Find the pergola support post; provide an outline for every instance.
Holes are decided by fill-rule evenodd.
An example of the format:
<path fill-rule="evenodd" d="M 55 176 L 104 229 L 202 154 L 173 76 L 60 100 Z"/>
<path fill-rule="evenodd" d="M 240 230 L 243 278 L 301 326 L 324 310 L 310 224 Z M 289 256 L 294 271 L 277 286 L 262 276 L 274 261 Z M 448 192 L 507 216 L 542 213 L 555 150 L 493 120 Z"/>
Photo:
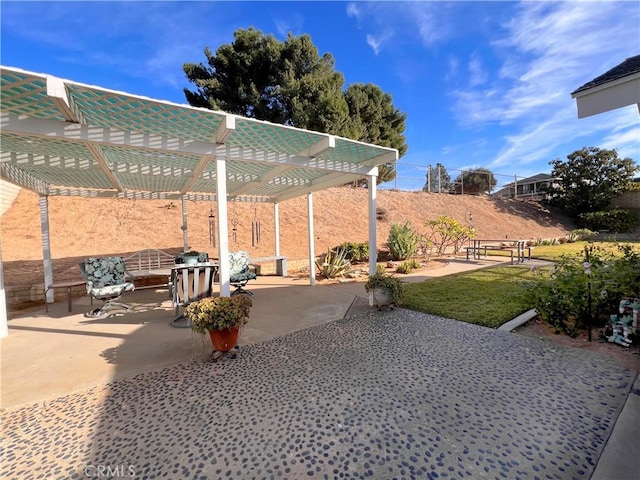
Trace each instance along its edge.
<path fill-rule="evenodd" d="M 48 208 L 48 197 L 45 195 L 39 195 L 39 205 L 41 225 L 41 230 L 43 254 L 44 286 L 44 288 L 53 284 L 52 266 L 51 255 L 50 234 Z M 46 294 L 45 303 L 54 303 L 54 293 L 52 289 L 49 289 Z"/>
<path fill-rule="evenodd" d="M 369 250 L 369 274 L 374 275 L 377 270 L 377 243 L 376 224 L 377 220 L 376 211 L 377 209 L 376 204 L 377 188 L 376 190 L 377 180 L 377 175 L 368 175 L 368 207 L 369 237 L 368 244 Z M 374 306 L 373 290 L 369 294 L 369 305 Z"/>
<path fill-rule="evenodd" d="M 187 200 L 187 196 L 182 194 L 181 199 L 182 223 L 181 228 L 183 232 L 183 251 L 186 252 L 190 250 L 188 238 L 188 223 Z"/>
<path fill-rule="evenodd" d="M 313 211 L 313 200 L 312 193 L 308 193 L 307 196 L 308 218 L 309 258 L 309 281 L 311 286 L 314 286 L 316 284 L 315 273 L 315 269 L 314 234 Z"/>
<path fill-rule="evenodd" d="M 230 297 L 230 277 L 229 248 L 227 200 L 226 169 L 226 157 L 218 155 L 216 158 L 216 181 L 218 225 L 218 242 L 220 293 L 221 297 Z"/>
<path fill-rule="evenodd" d="M 6 299 L 3 272 L 2 254 L 1 247 L 1 241 L 0 244 L 0 338 L 8 337 L 8 317 L 7 313 L 8 309 Z"/>
<path fill-rule="evenodd" d="M 279 205 L 276 201 L 274 204 L 274 218 L 275 240 L 275 255 L 280 257 L 280 242 L 279 233 L 280 229 L 279 224 Z"/>

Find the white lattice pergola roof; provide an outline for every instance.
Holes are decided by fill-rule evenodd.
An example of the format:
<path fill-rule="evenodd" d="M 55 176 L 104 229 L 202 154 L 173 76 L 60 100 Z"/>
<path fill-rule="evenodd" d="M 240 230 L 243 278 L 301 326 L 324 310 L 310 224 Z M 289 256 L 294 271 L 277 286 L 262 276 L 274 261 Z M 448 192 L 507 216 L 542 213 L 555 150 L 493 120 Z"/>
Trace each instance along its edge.
<path fill-rule="evenodd" d="M 132 95 L 0 65 L 0 177 L 39 194 L 43 243 L 45 286 L 53 283 L 48 225 L 48 197 L 58 195 L 155 199 L 182 199 L 184 246 L 188 248 L 185 200 L 216 200 L 218 216 L 218 259 L 228 259 L 227 201 L 273 202 L 275 218 L 275 254 L 279 255 L 278 203 L 305 194 L 308 198 L 309 246 L 309 265 L 314 265 L 312 192 L 366 178 L 369 186 L 369 272 L 376 272 L 376 211 L 375 207 L 377 166 L 398 160 L 398 150 L 368 144 L 326 134 L 279 125 L 215 111 Z M 8 335 L 4 284 L 0 257 L 0 337 Z M 220 295 L 230 295 L 228 261 L 219 263 Z M 49 290 L 44 301 L 53 302 L 53 291 Z M 310 270 L 310 284 L 315 284 L 315 271 Z"/>
<path fill-rule="evenodd" d="M 326 134 L 279 125 L 215 111 L 127 94 L 9 67 L 0 67 L 1 78 L 0 173 L 2 178 L 43 195 L 109 196 L 145 198 L 165 198 L 216 199 L 216 159 L 225 158 L 227 199 L 240 201 L 279 202 L 315 191 L 377 174 L 374 167 L 397 160 L 397 150 L 368 144 Z"/>

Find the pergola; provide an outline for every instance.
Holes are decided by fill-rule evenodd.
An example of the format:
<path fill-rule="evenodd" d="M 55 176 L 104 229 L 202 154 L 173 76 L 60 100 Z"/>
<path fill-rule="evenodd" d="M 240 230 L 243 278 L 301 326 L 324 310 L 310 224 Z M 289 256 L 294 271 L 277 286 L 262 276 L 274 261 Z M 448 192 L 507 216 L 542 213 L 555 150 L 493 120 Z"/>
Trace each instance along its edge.
<path fill-rule="evenodd" d="M 52 283 L 51 251 L 49 243 L 48 196 L 69 196 L 150 199 L 180 199 L 182 203 L 184 244 L 188 245 L 186 200 L 217 201 L 218 252 L 220 260 L 229 257 L 227 201 L 273 203 L 276 229 L 275 254 L 279 255 L 278 205 L 281 201 L 307 195 L 310 266 L 314 262 L 312 192 L 366 178 L 369 186 L 369 272 L 376 273 L 376 190 L 377 166 L 398 160 L 398 150 L 364 143 L 335 136 L 252 119 L 230 114 L 133 95 L 10 67 L 0 66 L 1 81 L 0 126 L 0 178 L 39 194 L 41 218 L 45 283 Z M 6 301 L 0 251 L 0 337 L 8 334 Z M 220 261 L 220 294 L 230 295 L 229 264 Z M 311 267 L 310 284 L 315 284 L 314 271 Z"/>

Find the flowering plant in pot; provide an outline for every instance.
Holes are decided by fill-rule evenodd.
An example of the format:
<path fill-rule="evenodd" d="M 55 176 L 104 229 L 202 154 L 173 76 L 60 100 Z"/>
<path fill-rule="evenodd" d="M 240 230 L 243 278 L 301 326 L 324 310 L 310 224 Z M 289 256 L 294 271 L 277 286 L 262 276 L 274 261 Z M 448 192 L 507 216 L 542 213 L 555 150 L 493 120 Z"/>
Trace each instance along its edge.
<path fill-rule="evenodd" d="M 209 333 L 216 350 L 223 352 L 231 350 L 237 343 L 239 328 L 247 323 L 252 303 L 251 298 L 247 295 L 235 295 L 231 297 L 207 297 L 191 304 L 186 307 L 185 314 L 191 321 L 191 327 L 194 332 L 201 334 Z"/>
<path fill-rule="evenodd" d="M 185 264 L 194 264 L 198 263 L 198 259 L 201 253 L 195 250 L 189 250 L 191 251 L 184 252 L 182 255 L 184 259 Z"/>
<path fill-rule="evenodd" d="M 373 291 L 374 301 L 379 308 L 382 306 L 391 304 L 398 305 L 401 303 L 402 295 L 402 281 L 397 277 L 388 274 L 382 270 L 378 270 L 374 275 L 370 275 L 365 284 L 365 290 L 369 292 Z"/>

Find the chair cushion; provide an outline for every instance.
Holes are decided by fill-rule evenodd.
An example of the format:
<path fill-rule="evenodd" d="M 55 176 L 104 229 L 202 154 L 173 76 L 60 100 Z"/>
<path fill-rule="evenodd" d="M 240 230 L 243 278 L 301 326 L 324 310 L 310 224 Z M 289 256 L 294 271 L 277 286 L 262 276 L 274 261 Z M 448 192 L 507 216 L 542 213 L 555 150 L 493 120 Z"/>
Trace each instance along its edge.
<path fill-rule="evenodd" d="M 236 278 L 240 274 L 244 274 L 245 272 L 249 272 L 249 257 L 247 251 L 238 251 L 229 253 L 230 269 L 230 277 Z"/>
<path fill-rule="evenodd" d="M 92 288 L 98 288 L 115 285 L 120 285 L 125 283 L 125 275 L 126 269 L 122 257 L 116 256 L 112 257 L 88 257 L 84 262 L 87 283 L 90 282 Z"/>
<path fill-rule="evenodd" d="M 134 290 L 134 284 L 129 282 L 116 285 L 105 286 L 97 288 L 92 288 L 90 293 L 96 298 L 100 299 L 107 298 L 111 298 L 119 296 L 124 292 Z"/>
<path fill-rule="evenodd" d="M 234 283 L 237 282 L 242 282 L 254 279 L 258 278 L 257 277 L 255 273 L 249 270 L 245 271 L 247 272 L 241 272 L 237 274 L 230 276 L 230 282 Z"/>

